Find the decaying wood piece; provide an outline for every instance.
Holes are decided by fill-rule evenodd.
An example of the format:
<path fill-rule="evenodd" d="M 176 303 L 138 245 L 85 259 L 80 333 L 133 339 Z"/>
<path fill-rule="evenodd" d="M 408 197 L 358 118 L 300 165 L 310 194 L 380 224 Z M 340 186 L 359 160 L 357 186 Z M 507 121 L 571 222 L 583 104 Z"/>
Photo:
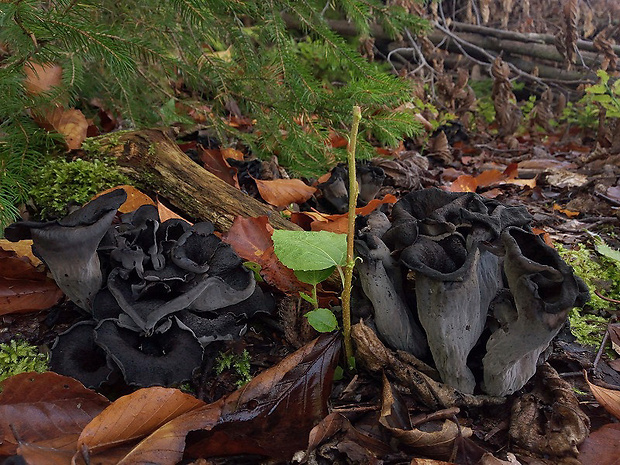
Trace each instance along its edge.
<path fill-rule="evenodd" d="M 123 172 L 156 193 L 160 194 L 180 210 L 197 219 L 211 221 L 218 231 L 227 231 L 236 216 L 255 217 L 265 215 L 273 227 L 279 229 L 298 230 L 298 226 L 284 219 L 277 211 L 249 196 L 220 179 L 189 159 L 179 148 L 174 140 L 174 134 L 158 129 L 149 129 L 105 136 L 100 140 L 102 152 L 115 157 Z"/>
<path fill-rule="evenodd" d="M 439 382 L 437 373 L 433 369 L 409 354 L 399 351 L 396 354 L 384 346 L 373 330 L 362 322 L 352 326 L 352 335 L 355 345 L 356 359 L 371 372 L 379 374 L 386 371 L 389 377 L 416 396 L 422 404 L 433 410 L 455 407 L 468 408 L 477 408 L 494 405 L 501 405 L 506 402 L 506 398 L 481 395 L 472 395 L 463 393 L 446 384 Z"/>

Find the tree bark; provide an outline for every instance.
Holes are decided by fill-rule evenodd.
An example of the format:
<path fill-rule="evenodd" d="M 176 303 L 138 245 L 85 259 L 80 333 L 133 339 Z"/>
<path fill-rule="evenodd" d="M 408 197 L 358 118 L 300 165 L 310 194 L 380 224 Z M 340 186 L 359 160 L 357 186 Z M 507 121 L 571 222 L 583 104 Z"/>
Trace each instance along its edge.
<path fill-rule="evenodd" d="M 130 177 L 150 190 L 165 198 L 175 207 L 196 219 L 211 221 L 217 230 L 223 232 L 228 230 L 237 216 L 255 217 L 265 215 L 273 227 L 278 229 L 297 230 L 302 229 L 285 219 L 275 210 L 228 184 L 189 159 L 179 148 L 174 139 L 173 130 L 148 129 L 144 130 L 104 136 L 101 140 L 102 152 L 114 156 L 122 171 Z"/>

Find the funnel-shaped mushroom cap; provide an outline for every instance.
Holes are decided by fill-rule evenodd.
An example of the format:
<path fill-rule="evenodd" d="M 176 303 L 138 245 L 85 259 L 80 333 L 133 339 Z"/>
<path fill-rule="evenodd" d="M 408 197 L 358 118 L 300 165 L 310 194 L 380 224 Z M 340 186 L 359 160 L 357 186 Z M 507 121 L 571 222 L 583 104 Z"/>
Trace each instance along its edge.
<path fill-rule="evenodd" d="M 127 383 L 141 387 L 158 386 L 169 386 L 181 383 L 191 378 L 193 370 L 201 364 L 203 351 L 202 346 L 191 331 L 180 328 L 178 322 L 173 319 L 171 326 L 167 331 L 161 334 L 155 333 L 149 337 L 145 337 L 133 331 L 118 327 L 113 320 L 104 320 L 95 329 L 95 340 L 118 365 Z"/>
<path fill-rule="evenodd" d="M 126 199 L 127 194 L 124 190 L 118 189 L 96 199 L 59 221 L 43 223 L 29 222 L 16 223 L 8 227 L 4 233 L 8 240 L 15 241 L 31 237 L 33 241 L 33 250 L 48 266 L 57 284 L 70 299 L 84 310 L 90 311 L 94 296 L 102 286 L 102 274 L 96 248 L 111 224 L 117 210 Z"/>
<path fill-rule="evenodd" d="M 58 373 L 77 379 L 87 387 L 92 388 L 100 387 L 109 377 L 113 370 L 108 362 L 106 352 L 94 342 L 94 330 L 96 323 L 91 321 L 78 322 L 68 330 L 58 336 L 51 349 L 50 369 Z"/>

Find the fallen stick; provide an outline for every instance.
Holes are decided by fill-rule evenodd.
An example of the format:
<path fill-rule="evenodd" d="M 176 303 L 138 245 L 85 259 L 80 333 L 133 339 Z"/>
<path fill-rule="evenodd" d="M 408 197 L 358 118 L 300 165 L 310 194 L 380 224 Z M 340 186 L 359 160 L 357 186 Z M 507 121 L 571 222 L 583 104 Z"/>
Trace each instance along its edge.
<path fill-rule="evenodd" d="M 217 230 L 223 232 L 228 230 L 237 216 L 253 217 L 265 215 L 273 227 L 278 229 L 299 230 L 298 226 L 286 220 L 275 210 L 269 206 L 258 201 L 220 179 L 194 162 L 181 151 L 175 141 L 173 130 L 147 129 L 119 134 L 115 133 L 102 137 L 99 141 L 102 153 L 113 156 L 124 173 L 150 190 L 164 197 L 175 207 L 196 219 L 211 221 Z"/>

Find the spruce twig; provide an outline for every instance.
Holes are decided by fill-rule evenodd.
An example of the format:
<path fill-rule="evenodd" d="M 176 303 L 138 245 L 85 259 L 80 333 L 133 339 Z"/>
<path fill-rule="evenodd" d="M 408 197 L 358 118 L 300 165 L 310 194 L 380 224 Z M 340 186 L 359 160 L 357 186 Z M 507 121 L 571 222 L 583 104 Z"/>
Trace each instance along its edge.
<path fill-rule="evenodd" d="M 355 264 L 354 249 L 355 221 L 356 215 L 355 211 L 359 192 L 356 177 L 355 155 L 357 142 L 357 138 L 361 116 L 361 110 L 359 106 L 353 106 L 353 118 L 348 146 L 347 146 L 349 181 L 349 200 L 348 219 L 347 242 L 347 263 L 345 267 L 344 278 L 344 286 L 342 294 L 343 330 L 345 353 L 346 358 L 349 369 L 353 369 L 353 352 L 351 340 L 351 326 L 350 303 L 352 283 L 353 269 Z"/>

